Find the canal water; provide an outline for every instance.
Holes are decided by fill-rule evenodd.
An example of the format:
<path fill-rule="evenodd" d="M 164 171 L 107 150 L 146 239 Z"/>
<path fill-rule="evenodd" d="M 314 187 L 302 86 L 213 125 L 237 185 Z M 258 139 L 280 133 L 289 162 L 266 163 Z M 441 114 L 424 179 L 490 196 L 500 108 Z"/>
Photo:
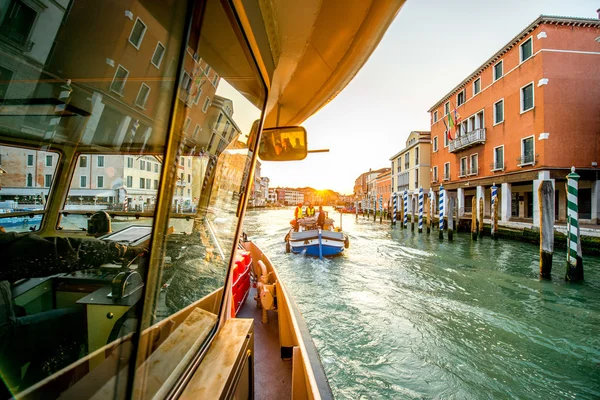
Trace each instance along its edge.
<path fill-rule="evenodd" d="M 505 240 L 492 241 L 488 236 L 473 243 L 468 234 L 455 234 L 453 242 L 440 241 L 436 232 L 430 236 L 359 218 L 347 214 L 343 216 L 343 228 L 350 238 L 350 246 L 341 257 L 322 261 L 286 253 L 283 239 L 288 230 L 293 208 L 247 212 L 245 219 L 245 231 L 273 261 L 304 317 L 317 348 L 336 399 L 414 399 L 555 399 L 600 399 L 600 258 L 584 257 L 585 283 L 568 285 L 564 280 L 566 258 L 561 249 L 555 253 L 551 282 L 538 280 L 539 247 L 531 244 Z M 339 227 L 340 214 L 329 211 Z"/>

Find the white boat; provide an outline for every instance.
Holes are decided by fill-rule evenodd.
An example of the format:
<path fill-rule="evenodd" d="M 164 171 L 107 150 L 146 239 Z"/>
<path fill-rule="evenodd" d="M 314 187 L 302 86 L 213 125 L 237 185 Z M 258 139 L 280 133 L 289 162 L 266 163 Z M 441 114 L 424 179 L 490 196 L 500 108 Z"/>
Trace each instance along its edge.
<path fill-rule="evenodd" d="M 292 228 L 286 237 L 286 252 L 291 252 L 319 258 L 336 256 L 342 253 L 344 249 L 349 247 L 349 240 L 346 234 L 339 229 L 334 227 L 333 219 L 327 218 L 322 229 L 316 225 L 316 217 L 298 219 L 297 230 Z"/>

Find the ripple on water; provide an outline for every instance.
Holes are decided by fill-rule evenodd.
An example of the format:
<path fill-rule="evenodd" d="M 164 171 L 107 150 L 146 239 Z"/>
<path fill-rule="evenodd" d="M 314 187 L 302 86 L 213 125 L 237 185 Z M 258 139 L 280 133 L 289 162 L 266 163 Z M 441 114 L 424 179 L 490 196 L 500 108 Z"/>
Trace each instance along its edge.
<path fill-rule="evenodd" d="M 341 257 L 323 261 L 285 254 L 283 241 L 292 209 L 247 213 L 246 231 L 272 260 L 303 315 L 321 358 L 335 397 L 341 399 L 439 399 L 513 398 L 518 399 L 582 398 L 596 399 L 600 397 L 600 259 L 585 257 L 586 280 L 581 286 L 564 283 L 565 256 L 559 252 L 555 253 L 552 281 L 538 281 L 537 246 L 518 242 L 482 240 L 471 242 L 468 234 L 455 234 L 455 242 L 439 241 L 437 234 L 425 235 L 383 225 L 345 214 L 343 224 L 352 244 Z"/>

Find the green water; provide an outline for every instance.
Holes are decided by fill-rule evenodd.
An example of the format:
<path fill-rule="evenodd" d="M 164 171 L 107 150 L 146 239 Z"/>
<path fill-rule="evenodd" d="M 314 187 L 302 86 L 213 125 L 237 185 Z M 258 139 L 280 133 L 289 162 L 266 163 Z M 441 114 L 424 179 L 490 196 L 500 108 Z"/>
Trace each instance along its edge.
<path fill-rule="evenodd" d="M 292 214 L 291 209 L 249 212 L 245 219 L 245 231 L 271 258 L 303 314 L 319 353 L 336 399 L 404 398 L 443 399 L 600 399 L 600 258 L 584 257 L 585 283 L 568 285 L 564 280 L 566 258 L 561 249 L 555 253 L 551 281 L 539 281 L 539 246 L 507 240 L 492 241 L 488 236 L 473 243 L 468 234 L 456 234 L 453 242 L 439 240 L 437 234 L 427 235 L 382 225 L 346 214 L 343 220 L 343 228 L 349 235 L 351 244 L 342 257 L 321 261 L 285 253 L 283 240 Z M 339 213 L 334 218 L 339 226 Z"/>

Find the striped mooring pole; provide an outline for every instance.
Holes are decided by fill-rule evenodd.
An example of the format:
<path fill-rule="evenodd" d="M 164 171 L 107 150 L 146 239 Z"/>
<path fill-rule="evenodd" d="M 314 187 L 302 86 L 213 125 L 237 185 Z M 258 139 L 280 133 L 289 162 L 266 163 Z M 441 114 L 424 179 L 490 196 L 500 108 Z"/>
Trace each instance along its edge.
<path fill-rule="evenodd" d="M 397 210 L 397 193 L 395 192 L 394 191 L 392 195 L 393 197 L 393 211 L 392 222 L 392 226 L 395 226 L 396 224 L 397 214 L 396 216 Z"/>
<path fill-rule="evenodd" d="M 443 240 L 444 215 L 444 201 L 445 195 L 443 185 L 440 184 L 439 195 L 439 238 Z"/>
<path fill-rule="evenodd" d="M 491 235 L 492 239 L 497 239 L 497 222 L 495 219 L 495 212 L 497 205 L 498 189 L 494 182 L 491 188 Z"/>
<path fill-rule="evenodd" d="M 403 194 L 404 221 L 404 227 L 407 228 L 408 220 L 408 193 L 406 189 Z"/>
<path fill-rule="evenodd" d="M 383 215 L 383 197 L 384 196 L 380 195 L 379 202 L 380 221 L 380 223 L 382 223 Z"/>
<path fill-rule="evenodd" d="M 423 210 L 424 194 L 423 189 L 421 186 L 419 189 L 418 199 L 419 201 L 419 217 L 418 232 L 421 233 L 423 232 Z"/>
<path fill-rule="evenodd" d="M 429 205 L 430 206 L 429 219 L 427 229 L 427 233 L 430 233 L 430 230 L 433 229 L 433 222 L 435 206 L 435 193 L 432 188 L 431 190 L 430 188 L 429 193 L 430 202 Z"/>
<path fill-rule="evenodd" d="M 377 211 L 377 197 L 375 194 L 373 197 L 373 212 L 374 222 L 376 221 Z"/>
<path fill-rule="evenodd" d="M 575 171 L 575 167 L 571 167 L 571 173 L 567 175 L 567 217 L 568 223 L 567 228 L 567 269 L 565 279 L 572 282 L 584 280 L 579 228 L 578 217 L 578 181 L 580 177 Z"/>
<path fill-rule="evenodd" d="M 61 90 L 58 98 L 59 102 L 54 108 L 54 117 L 50 120 L 48 128 L 46 130 L 44 137 L 44 141 L 52 140 L 56 132 L 58 126 L 70 100 L 70 96 L 72 92 L 71 81 L 72 80 L 68 79 L 65 84 L 61 86 Z"/>

